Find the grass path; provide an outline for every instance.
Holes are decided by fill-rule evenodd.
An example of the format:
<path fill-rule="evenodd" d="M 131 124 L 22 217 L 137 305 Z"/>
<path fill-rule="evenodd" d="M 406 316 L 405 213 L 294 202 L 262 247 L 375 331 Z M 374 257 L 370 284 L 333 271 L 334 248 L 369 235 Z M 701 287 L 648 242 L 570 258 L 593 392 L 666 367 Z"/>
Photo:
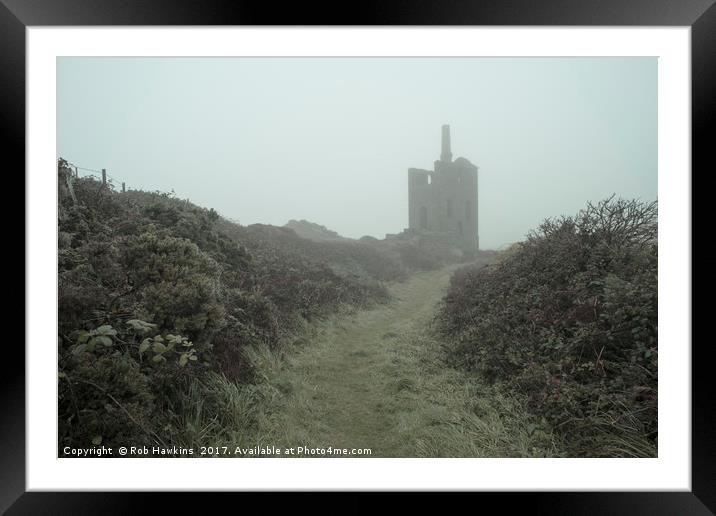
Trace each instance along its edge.
<path fill-rule="evenodd" d="M 259 435 L 262 443 L 285 447 L 305 446 L 309 447 L 370 448 L 374 457 L 477 457 L 556 456 L 550 436 L 539 430 L 539 425 L 528 418 L 520 400 L 481 384 L 472 376 L 445 366 L 440 345 L 430 327 L 454 266 L 437 271 L 416 274 L 409 281 L 392 286 L 393 301 L 372 309 L 336 316 L 322 323 L 313 337 L 266 372 L 266 379 L 277 394 L 259 417 Z"/>

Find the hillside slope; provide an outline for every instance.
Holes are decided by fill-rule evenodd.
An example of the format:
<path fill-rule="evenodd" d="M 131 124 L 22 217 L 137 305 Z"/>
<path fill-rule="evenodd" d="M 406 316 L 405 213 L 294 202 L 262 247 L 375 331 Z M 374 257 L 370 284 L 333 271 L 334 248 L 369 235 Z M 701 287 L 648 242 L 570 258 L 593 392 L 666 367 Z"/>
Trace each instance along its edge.
<path fill-rule="evenodd" d="M 283 226 L 294 230 L 299 237 L 318 242 L 352 241 L 350 240 L 352 239 L 341 236 L 336 232 L 329 229 L 324 226 L 304 220 L 296 220 L 292 219 Z"/>
<path fill-rule="evenodd" d="M 315 244 L 297 237 L 292 231 L 268 226 L 243 227 L 220 218 L 214 210 L 204 209 L 168 194 L 133 191 L 119 193 L 91 178 L 73 179 L 69 190 L 70 169 L 61 160 L 59 170 L 58 253 L 60 388 L 60 445 L 86 445 L 92 442 L 156 442 L 157 429 L 177 426 L 182 415 L 178 407 L 190 385 L 212 371 L 240 381 L 251 381 L 252 369 L 243 352 L 247 346 L 264 345 L 273 348 L 288 344 L 308 322 L 345 306 L 362 307 L 387 300 L 388 294 L 381 281 L 400 274 L 384 273 L 395 268 L 396 263 L 377 254 L 344 256 L 344 250 L 333 251 L 327 242 L 318 253 L 310 247 Z M 344 257 L 361 270 L 361 275 L 342 273 Z"/>
<path fill-rule="evenodd" d="M 259 374 L 250 356 L 254 349 L 280 350 L 293 345 L 315 321 L 347 308 L 355 310 L 387 302 L 390 296 L 384 282 L 405 280 L 413 270 L 437 268 L 458 258 L 435 246 L 430 254 L 421 240 L 399 239 L 391 243 L 342 240 L 317 242 L 302 238 L 291 228 L 260 225 L 242 226 L 220 217 L 213 209 L 205 209 L 167 193 L 135 191 L 119 192 L 91 178 L 74 178 L 65 161 L 59 160 L 58 191 L 59 445 L 84 446 L 99 442 L 110 445 L 156 443 L 170 436 L 176 442 L 189 439 L 197 425 L 186 419 L 198 407 L 185 405 L 193 398 L 214 421 L 228 417 L 228 393 L 242 385 L 251 386 Z M 216 378 L 223 378 L 220 391 L 216 391 Z"/>

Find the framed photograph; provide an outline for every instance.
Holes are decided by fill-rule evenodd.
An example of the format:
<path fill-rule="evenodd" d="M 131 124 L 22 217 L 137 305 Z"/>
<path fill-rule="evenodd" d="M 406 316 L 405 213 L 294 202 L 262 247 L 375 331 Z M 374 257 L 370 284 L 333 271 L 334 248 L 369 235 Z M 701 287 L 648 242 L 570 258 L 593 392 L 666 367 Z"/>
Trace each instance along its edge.
<path fill-rule="evenodd" d="M 26 171 L 26 346 L 11 363 L 26 365 L 3 378 L 1 509 L 13 514 L 125 513 L 153 491 L 433 491 L 506 492 L 522 494 L 540 512 L 579 514 L 711 514 L 716 508 L 708 346 L 692 340 L 692 170 L 714 168 L 707 133 L 713 121 L 716 8 L 709 1 L 665 2 L 544 3 L 418 4 L 407 9 L 388 3 L 350 18 L 304 5 L 279 12 L 249 4 L 177 2 L 173 5 L 2 1 L 3 110 L 18 167 Z"/>

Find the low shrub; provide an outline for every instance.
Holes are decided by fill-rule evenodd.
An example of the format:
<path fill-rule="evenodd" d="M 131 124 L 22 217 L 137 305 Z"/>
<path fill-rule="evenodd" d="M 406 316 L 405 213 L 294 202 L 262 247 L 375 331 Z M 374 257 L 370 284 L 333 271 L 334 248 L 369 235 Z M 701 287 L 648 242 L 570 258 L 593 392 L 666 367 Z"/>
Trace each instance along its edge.
<path fill-rule="evenodd" d="M 532 411 L 544 417 L 563 434 L 573 456 L 655 456 L 657 435 L 657 204 L 611 197 L 572 216 L 546 220 L 521 243 L 513 247 L 493 264 L 483 267 L 468 267 L 455 272 L 439 316 L 440 328 L 449 337 L 452 360 L 483 375 L 488 379 L 527 394 Z"/>

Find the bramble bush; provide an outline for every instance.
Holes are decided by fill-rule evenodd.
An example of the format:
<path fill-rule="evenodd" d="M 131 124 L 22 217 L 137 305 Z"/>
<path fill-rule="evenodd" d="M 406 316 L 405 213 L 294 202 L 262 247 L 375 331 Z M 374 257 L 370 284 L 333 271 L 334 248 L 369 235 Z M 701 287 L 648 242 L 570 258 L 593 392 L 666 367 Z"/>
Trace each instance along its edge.
<path fill-rule="evenodd" d="M 611 197 L 581 211 L 577 216 L 546 220 L 522 242 L 512 247 L 489 266 L 463 268 L 454 274 L 439 317 L 440 328 L 449 338 L 451 360 L 528 396 L 530 408 L 563 436 L 572 456 L 655 456 L 657 436 L 657 204 Z"/>

